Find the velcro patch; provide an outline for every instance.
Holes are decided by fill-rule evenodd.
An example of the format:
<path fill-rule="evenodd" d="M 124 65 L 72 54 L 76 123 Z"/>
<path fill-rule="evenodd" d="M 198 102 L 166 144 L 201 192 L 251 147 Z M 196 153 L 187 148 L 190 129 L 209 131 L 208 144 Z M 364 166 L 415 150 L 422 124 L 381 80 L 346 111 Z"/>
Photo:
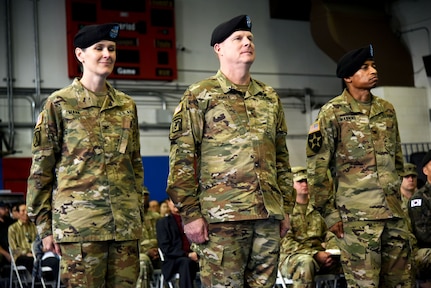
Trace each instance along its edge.
<path fill-rule="evenodd" d="M 315 122 L 310 126 L 309 131 L 308 133 L 310 134 L 316 132 L 316 131 L 320 131 L 320 125 L 318 121 Z"/>
<path fill-rule="evenodd" d="M 322 146 L 323 142 L 323 138 L 321 133 L 319 129 L 318 131 L 308 134 L 307 144 L 309 149 L 315 153 L 319 152 Z"/>
<path fill-rule="evenodd" d="M 422 206 L 422 199 L 412 199 L 410 203 L 410 205 L 413 209 L 413 207 L 418 207 Z"/>
<path fill-rule="evenodd" d="M 176 133 L 182 131 L 182 119 L 181 117 L 177 117 L 172 120 L 171 129 L 171 133 Z"/>

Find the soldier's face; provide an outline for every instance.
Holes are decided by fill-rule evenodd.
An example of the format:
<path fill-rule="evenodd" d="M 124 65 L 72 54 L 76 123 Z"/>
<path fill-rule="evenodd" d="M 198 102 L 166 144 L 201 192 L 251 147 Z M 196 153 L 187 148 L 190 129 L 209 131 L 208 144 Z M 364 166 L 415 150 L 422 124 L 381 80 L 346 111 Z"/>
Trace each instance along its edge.
<path fill-rule="evenodd" d="M 417 187 L 417 176 L 413 175 L 408 175 L 403 177 L 402 184 L 401 183 L 402 188 L 406 189 L 407 190 L 415 190 Z"/>
<path fill-rule="evenodd" d="M 116 59 L 116 43 L 112 41 L 104 40 L 96 43 L 95 44 L 84 49 L 76 48 L 75 52 L 77 59 L 81 62 L 84 69 L 84 73 L 92 74 L 100 76 L 107 77 L 113 70 Z"/>
<path fill-rule="evenodd" d="M 429 162 L 425 165 L 424 165 L 423 169 L 423 173 L 427 176 L 427 181 L 430 182 L 431 182 L 431 161 Z"/>
<path fill-rule="evenodd" d="M 216 52 L 219 54 L 219 58 L 221 62 L 225 63 L 234 64 L 250 64 L 254 62 L 255 58 L 255 48 L 253 34 L 249 31 L 236 31 L 221 43 L 215 45 Z"/>
<path fill-rule="evenodd" d="M 374 61 L 375 60 L 368 60 L 364 62 L 364 63 L 358 71 L 356 71 L 354 75 L 347 78 L 345 78 L 346 82 L 351 84 L 354 88 L 362 89 L 366 89 L 368 90 L 377 86 L 378 80 L 378 75 L 376 65 Z"/>
<path fill-rule="evenodd" d="M 294 181 L 294 186 L 293 186 L 296 191 L 298 195 L 301 194 L 303 195 L 308 194 L 308 184 L 306 179 L 305 179 L 298 181 Z"/>

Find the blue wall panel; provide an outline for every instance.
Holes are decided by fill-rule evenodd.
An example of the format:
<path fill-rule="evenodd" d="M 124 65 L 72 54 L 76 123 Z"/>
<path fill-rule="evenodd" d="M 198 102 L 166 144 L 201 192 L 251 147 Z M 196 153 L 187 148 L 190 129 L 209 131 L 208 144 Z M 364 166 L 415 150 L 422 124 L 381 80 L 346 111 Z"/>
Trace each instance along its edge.
<path fill-rule="evenodd" d="M 144 169 L 144 183 L 150 192 L 150 199 L 155 200 L 162 201 L 168 197 L 166 193 L 167 178 L 169 171 L 169 156 L 143 156 L 142 158 Z"/>

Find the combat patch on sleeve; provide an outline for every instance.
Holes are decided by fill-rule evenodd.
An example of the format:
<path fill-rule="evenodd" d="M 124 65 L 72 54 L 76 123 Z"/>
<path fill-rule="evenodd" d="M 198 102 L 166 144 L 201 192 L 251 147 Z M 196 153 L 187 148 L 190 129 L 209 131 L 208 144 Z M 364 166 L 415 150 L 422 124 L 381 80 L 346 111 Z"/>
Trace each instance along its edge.
<path fill-rule="evenodd" d="M 41 142 L 41 133 L 40 129 L 36 129 L 34 132 L 33 139 L 33 147 L 37 147 L 40 146 Z"/>
<path fill-rule="evenodd" d="M 322 135 L 320 130 L 320 126 L 318 122 L 314 122 L 310 127 L 307 140 L 307 154 L 308 156 L 313 154 L 314 153 L 318 153 L 322 147 L 323 141 Z"/>
<path fill-rule="evenodd" d="M 42 125 L 44 118 L 44 114 L 42 113 L 40 113 L 37 120 L 33 134 L 33 139 L 32 143 L 33 147 L 37 147 L 41 145 L 41 131 L 40 126 Z"/>
<path fill-rule="evenodd" d="M 175 109 L 171 123 L 170 131 L 171 137 L 171 138 L 174 137 L 175 134 L 182 132 L 183 128 L 183 114 L 185 113 L 181 113 L 186 110 L 184 109 L 183 108 L 183 104 L 181 101 Z"/>

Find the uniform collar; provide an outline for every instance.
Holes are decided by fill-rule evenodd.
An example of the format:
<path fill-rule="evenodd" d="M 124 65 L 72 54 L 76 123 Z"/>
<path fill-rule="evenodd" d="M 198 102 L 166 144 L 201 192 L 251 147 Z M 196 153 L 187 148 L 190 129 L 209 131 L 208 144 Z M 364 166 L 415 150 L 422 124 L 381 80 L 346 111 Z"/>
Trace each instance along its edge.
<path fill-rule="evenodd" d="M 237 86 L 228 79 L 226 77 L 219 69 L 218 71 L 215 77 L 216 77 L 220 84 L 222 91 L 226 94 L 233 90 L 240 92 Z M 250 81 L 251 81 L 248 90 L 246 94 L 250 93 L 250 95 L 254 96 L 260 94 L 264 95 L 263 94 L 263 88 L 259 85 L 251 78 Z"/>
<path fill-rule="evenodd" d="M 372 95 L 370 111 L 370 115 L 369 116 L 370 118 L 385 111 L 384 109 L 385 109 L 380 100 L 379 102 L 377 98 L 375 95 L 371 94 Z M 361 109 L 359 107 L 358 103 L 349 92 L 346 88 L 343 92 L 342 95 L 341 95 L 348 104 L 353 112 L 362 113 Z"/>
<path fill-rule="evenodd" d="M 93 93 L 89 93 L 89 91 L 83 86 L 79 80 L 79 78 L 75 78 L 72 84 L 74 90 L 78 101 L 78 107 L 81 108 L 98 107 L 98 101 L 97 97 Z M 115 89 L 113 88 L 109 82 L 106 82 L 107 88 L 107 94 L 109 101 L 107 104 L 108 107 L 113 107 L 122 105 L 122 101 L 120 97 L 116 93 Z"/>

